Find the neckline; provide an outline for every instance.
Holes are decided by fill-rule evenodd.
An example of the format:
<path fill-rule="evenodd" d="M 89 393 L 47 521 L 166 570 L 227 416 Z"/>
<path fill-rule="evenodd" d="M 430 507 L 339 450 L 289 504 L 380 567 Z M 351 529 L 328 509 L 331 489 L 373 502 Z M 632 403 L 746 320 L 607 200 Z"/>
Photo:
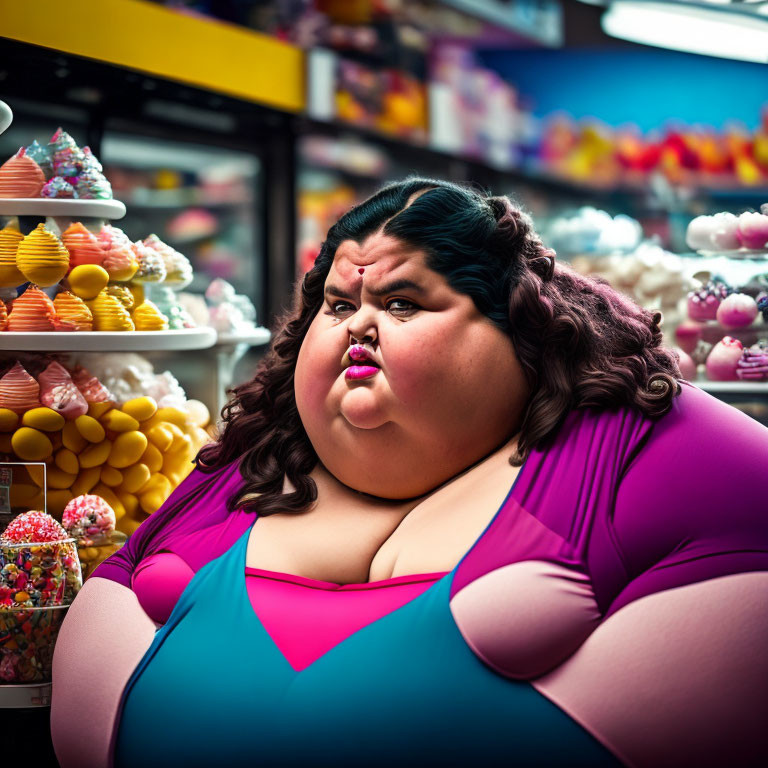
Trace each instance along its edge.
<path fill-rule="evenodd" d="M 455 573 L 463 563 L 472 553 L 503 511 L 513 494 L 528 465 L 530 453 L 523 462 L 511 486 L 500 505 L 488 523 L 451 571 L 428 574 L 410 574 L 374 582 L 357 583 L 346 585 L 322 581 L 296 575 L 255 568 L 247 565 L 248 544 L 254 527 L 260 517 L 256 514 L 253 521 L 248 527 L 243 537 L 244 544 L 242 556 L 242 572 L 246 575 L 271 575 L 283 581 L 306 582 L 308 586 L 313 585 L 327 585 L 326 588 L 363 587 L 370 588 L 370 585 L 379 585 L 396 580 L 427 580 L 422 577 L 437 576 L 437 582 Z"/>
<path fill-rule="evenodd" d="M 310 588 L 335 591 L 352 591 L 382 588 L 394 586 L 436 581 L 447 575 L 449 571 L 419 574 L 405 575 L 370 582 L 342 584 L 333 582 L 329 582 L 297 575 L 246 566 L 245 571 L 246 575 L 299 585 Z"/>

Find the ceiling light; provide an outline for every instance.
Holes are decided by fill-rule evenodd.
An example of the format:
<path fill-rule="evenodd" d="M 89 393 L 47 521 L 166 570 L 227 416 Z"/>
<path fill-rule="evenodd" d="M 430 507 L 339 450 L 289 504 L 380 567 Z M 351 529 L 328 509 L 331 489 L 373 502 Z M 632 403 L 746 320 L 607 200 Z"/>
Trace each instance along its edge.
<path fill-rule="evenodd" d="M 748 14 L 715 5 L 705 6 L 676 2 L 658 2 L 638 0 L 614 0 L 602 18 L 602 28 L 609 35 L 633 42 L 704 55 L 762 63 L 768 63 L 768 21 L 752 13 Z"/>

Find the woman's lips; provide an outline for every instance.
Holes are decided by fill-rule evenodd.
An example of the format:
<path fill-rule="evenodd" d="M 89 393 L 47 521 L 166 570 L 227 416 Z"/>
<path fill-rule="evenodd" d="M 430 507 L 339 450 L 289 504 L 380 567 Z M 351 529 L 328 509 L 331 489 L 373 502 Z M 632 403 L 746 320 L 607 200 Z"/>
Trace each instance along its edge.
<path fill-rule="evenodd" d="M 371 378 L 380 371 L 379 367 L 368 365 L 350 365 L 345 371 L 345 379 L 350 380 L 357 380 Z"/>

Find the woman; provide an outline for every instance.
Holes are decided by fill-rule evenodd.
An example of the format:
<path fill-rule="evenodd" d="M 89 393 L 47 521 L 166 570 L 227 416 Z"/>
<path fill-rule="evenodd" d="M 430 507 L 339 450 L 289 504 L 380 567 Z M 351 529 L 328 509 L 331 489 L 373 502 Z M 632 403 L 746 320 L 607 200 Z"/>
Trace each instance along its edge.
<path fill-rule="evenodd" d="M 768 429 L 682 381 L 673 355 L 661 347 L 660 316 L 640 309 L 605 285 L 556 264 L 526 217 L 509 202 L 436 180 L 410 179 L 384 189 L 342 217 L 333 228 L 255 379 L 235 390 L 219 441 L 201 452 L 197 469 L 131 540 L 84 585 L 63 626 L 54 661 L 53 738 L 62 766 L 135 765 L 543 765 L 742 765 L 765 760 L 768 531 L 763 489 L 768 458 Z"/>

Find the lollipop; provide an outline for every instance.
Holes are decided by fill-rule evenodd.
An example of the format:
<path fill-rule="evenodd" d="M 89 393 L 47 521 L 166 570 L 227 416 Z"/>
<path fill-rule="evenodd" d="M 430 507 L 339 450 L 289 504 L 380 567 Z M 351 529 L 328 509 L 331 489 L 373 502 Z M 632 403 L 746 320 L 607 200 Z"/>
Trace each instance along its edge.
<path fill-rule="evenodd" d="M 94 331 L 131 331 L 135 330 L 133 322 L 127 310 L 119 300 L 102 290 L 95 299 L 89 303 L 94 321 Z"/>
<path fill-rule="evenodd" d="M 7 331 L 16 332 L 43 332 L 55 330 L 56 311 L 53 303 L 48 296 L 35 285 L 30 285 L 22 295 L 13 301 L 8 319 Z"/>
<path fill-rule="evenodd" d="M 146 300 L 135 308 L 132 314 L 132 317 L 137 331 L 157 331 L 168 330 L 169 325 L 168 320 L 151 301 Z"/>
<path fill-rule="evenodd" d="M 116 529 L 116 518 L 114 510 L 104 499 L 97 495 L 88 494 L 76 497 L 69 502 L 64 509 L 62 519 L 64 528 L 69 535 L 77 540 L 81 546 L 91 546 L 105 539 Z"/>
<path fill-rule="evenodd" d="M 138 263 L 138 269 L 133 278 L 134 281 L 140 283 L 155 283 L 164 281 L 166 276 L 166 269 L 162 256 L 156 251 L 148 247 L 139 240 L 132 244 L 132 249 Z"/>
<path fill-rule="evenodd" d="M 129 280 L 134 276 L 139 266 L 133 251 L 131 242 L 120 229 L 109 225 L 104 225 L 99 233 L 98 238 L 105 253 L 103 265 L 112 280 L 124 281 Z"/>
<path fill-rule="evenodd" d="M 43 405 L 54 410 L 68 420 L 74 420 L 79 416 L 87 413 L 88 405 L 85 399 L 72 380 L 70 375 L 65 368 L 56 362 L 52 362 L 39 374 L 38 379 L 40 390 L 40 400 Z"/>
<path fill-rule="evenodd" d="M 69 259 L 70 269 L 85 264 L 92 264 L 101 265 L 104 260 L 105 254 L 101 244 L 95 235 L 88 231 L 81 222 L 74 222 L 62 233 L 62 242 L 69 252 Z"/>
<path fill-rule="evenodd" d="M 41 511 L 29 511 L 14 517 L 0 536 L 0 543 L 5 544 L 36 543 L 62 541 L 68 538 L 66 531 L 53 517 Z"/>
<path fill-rule="evenodd" d="M 18 268 L 16 261 L 16 256 L 19 245 L 24 238 L 19 229 L 17 221 L 11 221 L 0 232 L 0 287 L 16 287 L 27 281 Z"/>
<path fill-rule="evenodd" d="M 58 322 L 59 330 L 76 331 L 91 331 L 93 327 L 93 320 L 92 313 L 83 300 L 68 291 L 61 291 L 56 297 L 53 302 Z"/>
<path fill-rule="evenodd" d="M 14 365 L 0 380 L 0 408 L 6 408 L 18 414 L 22 414 L 31 409 L 40 406 L 38 382 L 25 370 L 18 360 Z"/>
<path fill-rule="evenodd" d="M 82 172 L 85 161 L 85 157 L 82 152 L 69 134 L 59 127 L 52 137 L 48 145 L 48 150 L 52 159 L 53 174 L 65 177 L 76 177 Z"/>
<path fill-rule="evenodd" d="M 173 285 L 178 288 L 186 286 L 191 282 L 193 275 L 192 268 L 188 260 L 185 256 L 162 241 L 156 235 L 152 234 L 143 241 L 145 246 L 154 250 L 161 255 L 166 271 L 166 276 L 165 280 L 166 284 Z"/>
<path fill-rule="evenodd" d="M 52 163 L 48 146 L 42 146 L 35 139 L 26 149 L 26 155 L 37 163 L 43 171 L 46 178 L 50 178 L 53 174 Z"/>
<path fill-rule="evenodd" d="M 27 280 L 45 287 L 58 283 L 65 275 L 69 268 L 69 254 L 67 250 L 57 237 L 46 229 L 42 223 L 19 243 L 16 260 L 17 266 Z"/>
<path fill-rule="evenodd" d="M 41 197 L 55 199 L 53 198 L 64 199 L 72 199 L 77 197 L 75 189 L 63 176 L 55 176 L 46 182 L 41 191 Z"/>
<path fill-rule="evenodd" d="M 35 161 L 26 155 L 26 149 L 22 148 L 0 167 L 0 198 L 34 198 L 39 196 L 45 181 L 45 174 Z"/>
<path fill-rule="evenodd" d="M 8 315 L 5 303 L 0 299 L 0 332 L 6 330 L 8 319 Z"/>

